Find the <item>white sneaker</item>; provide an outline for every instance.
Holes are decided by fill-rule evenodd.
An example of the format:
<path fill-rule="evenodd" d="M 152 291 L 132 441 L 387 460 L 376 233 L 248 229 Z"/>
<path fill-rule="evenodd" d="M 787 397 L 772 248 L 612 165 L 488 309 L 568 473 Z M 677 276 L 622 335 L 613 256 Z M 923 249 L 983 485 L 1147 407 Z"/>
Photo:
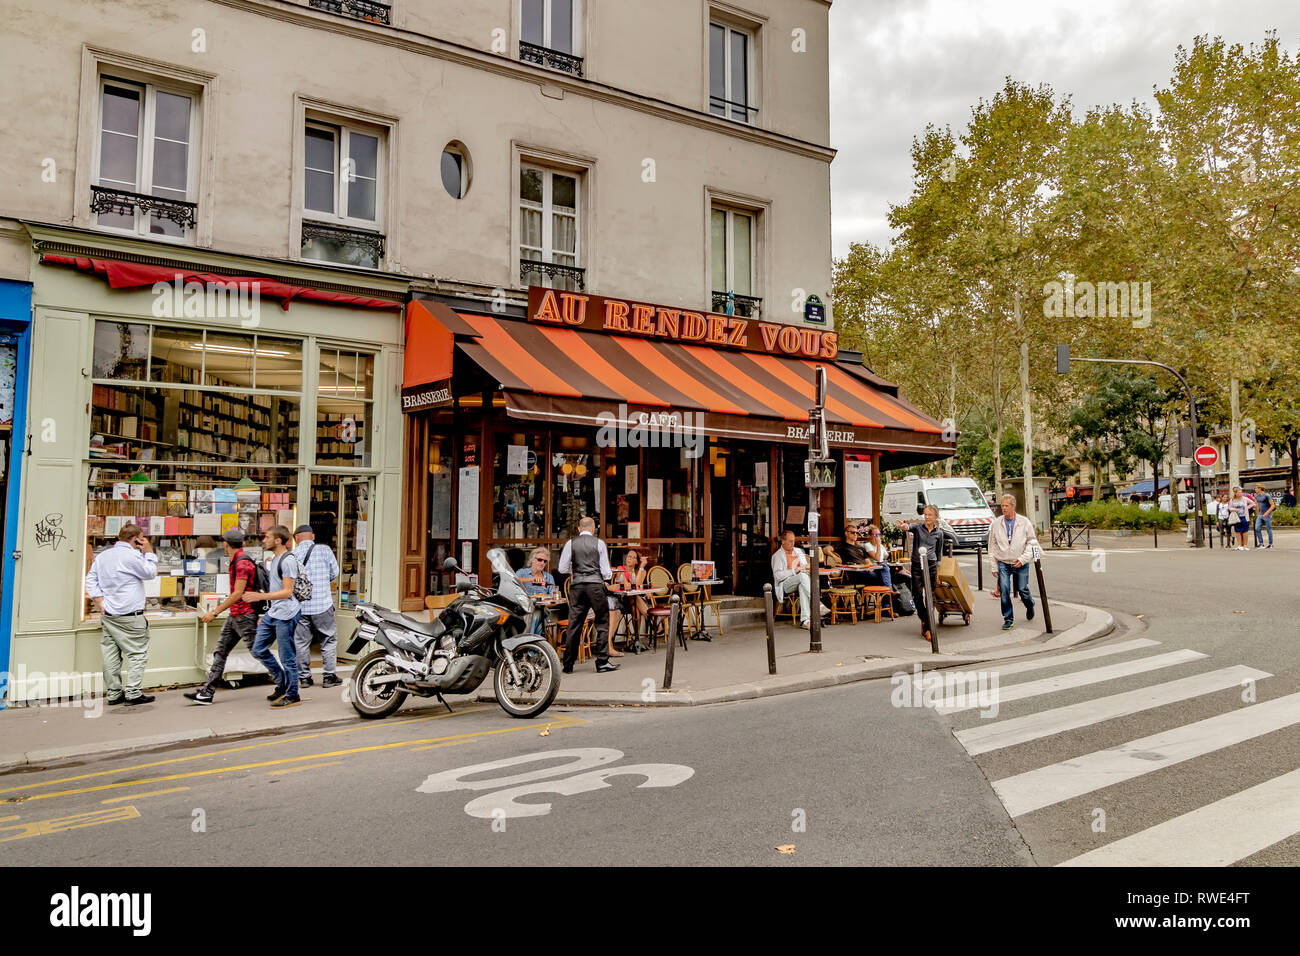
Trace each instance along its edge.
<path fill-rule="evenodd" d="M 800 622 L 799 627 L 803 629 L 810 629 L 810 623 L 807 619 Z"/>

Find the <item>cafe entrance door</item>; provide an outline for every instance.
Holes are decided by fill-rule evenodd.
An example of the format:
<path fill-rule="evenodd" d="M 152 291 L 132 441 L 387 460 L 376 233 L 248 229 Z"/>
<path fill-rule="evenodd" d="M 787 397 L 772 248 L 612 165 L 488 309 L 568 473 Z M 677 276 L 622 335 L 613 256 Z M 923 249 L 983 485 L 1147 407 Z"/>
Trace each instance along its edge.
<path fill-rule="evenodd" d="M 773 482 L 770 446 L 757 444 L 716 446 L 710 448 L 710 468 L 712 476 L 712 557 L 715 562 L 717 576 L 728 581 L 736 594 L 761 595 L 763 584 L 771 581 L 770 560 L 773 549 L 771 517 Z"/>

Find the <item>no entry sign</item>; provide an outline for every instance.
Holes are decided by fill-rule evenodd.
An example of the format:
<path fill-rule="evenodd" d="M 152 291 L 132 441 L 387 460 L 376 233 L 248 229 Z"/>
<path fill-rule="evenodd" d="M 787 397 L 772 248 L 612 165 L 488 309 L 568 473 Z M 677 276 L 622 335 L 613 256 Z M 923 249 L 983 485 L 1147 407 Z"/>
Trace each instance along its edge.
<path fill-rule="evenodd" d="M 1194 457 L 1195 461 L 1200 465 L 1204 467 L 1212 466 L 1217 463 L 1219 456 L 1217 451 L 1213 446 L 1205 445 L 1201 445 L 1195 450 Z"/>

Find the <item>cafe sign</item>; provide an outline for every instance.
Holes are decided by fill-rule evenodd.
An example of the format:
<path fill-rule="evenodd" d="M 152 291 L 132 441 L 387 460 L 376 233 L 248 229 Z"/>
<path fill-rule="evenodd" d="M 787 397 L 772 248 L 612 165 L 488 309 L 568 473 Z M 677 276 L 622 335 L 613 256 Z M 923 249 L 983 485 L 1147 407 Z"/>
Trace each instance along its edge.
<path fill-rule="evenodd" d="M 830 331 L 709 312 L 699 312 L 623 299 L 530 286 L 527 318 L 538 324 L 641 337 L 660 341 L 762 352 L 789 357 L 834 360 L 838 352 L 838 334 Z"/>

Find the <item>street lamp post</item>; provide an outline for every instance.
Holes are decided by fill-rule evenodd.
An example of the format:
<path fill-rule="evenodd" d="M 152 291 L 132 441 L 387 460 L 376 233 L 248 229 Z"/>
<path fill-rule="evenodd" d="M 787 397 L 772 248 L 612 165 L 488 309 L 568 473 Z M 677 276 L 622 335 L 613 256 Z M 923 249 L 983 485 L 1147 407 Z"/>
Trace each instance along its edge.
<path fill-rule="evenodd" d="M 1198 425 L 1195 396 L 1184 377 L 1170 366 L 1157 362 L 1146 360 L 1077 358 L 1070 355 L 1069 345 L 1057 345 L 1057 374 L 1067 374 L 1070 368 L 1071 361 L 1101 364 L 1123 364 L 1153 366 L 1169 372 L 1180 382 L 1188 398 L 1190 425 L 1194 443 L 1197 439 Z M 1193 456 L 1194 468 L 1194 483 L 1196 499 L 1193 547 L 1204 547 L 1204 530 L 1203 523 L 1204 501 L 1202 479 L 1199 465 Z M 1174 487 L 1171 480 L 1171 506 L 1176 499 L 1174 495 Z M 1158 491 L 1158 475 L 1154 482 Z"/>

